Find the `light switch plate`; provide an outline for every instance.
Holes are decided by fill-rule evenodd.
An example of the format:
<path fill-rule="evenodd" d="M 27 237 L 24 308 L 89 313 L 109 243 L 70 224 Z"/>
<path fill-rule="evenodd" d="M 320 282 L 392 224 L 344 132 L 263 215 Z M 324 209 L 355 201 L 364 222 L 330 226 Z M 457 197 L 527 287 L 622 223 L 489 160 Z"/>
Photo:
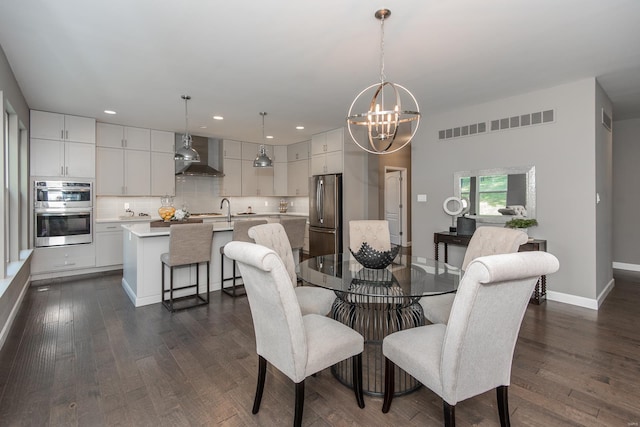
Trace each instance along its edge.
<path fill-rule="evenodd" d="M 425 194 L 418 194 L 417 197 L 417 202 L 426 202 L 427 200 L 427 195 Z"/>

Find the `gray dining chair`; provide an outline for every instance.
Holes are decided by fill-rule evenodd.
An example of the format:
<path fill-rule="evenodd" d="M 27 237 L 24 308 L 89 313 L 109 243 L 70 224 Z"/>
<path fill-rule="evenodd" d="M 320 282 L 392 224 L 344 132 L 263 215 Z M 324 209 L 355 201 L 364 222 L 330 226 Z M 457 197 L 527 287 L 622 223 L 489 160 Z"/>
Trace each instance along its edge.
<path fill-rule="evenodd" d="M 248 236 L 258 244 L 265 246 L 275 251 L 281 258 L 289 275 L 291 282 L 295 286 L 294 291 L 297 298 L 303 314 L 308 314 L 313 313 L 322 315 L 326 315 L 330 312 L 336 297 L 335 293 L 331 290 L 313 286 L 297 286 L 297 275 L 295 270 L 296 266 L 293 256 L 290 243 L 284 228 L 281 223 L 267 223 L 269 224 L 258 225 L 253 227 L 248 230 Z"/>
<path fill-rule="evenodd" d="M 518 251 L 520 246 L 526 243 L 528 239 L 527 234 L 519 230 L 501 227 L 488 226 L 484 226 L 476 229 L 469 242 L 462 264 L 462 270 L 466 270 L 469 263 L 477 257 L 500 254 L 514 253 Z M 425 318 L 432 323 L 441 323 L 446 324 L 449 317 L 455 296 L 455 294 L 444 294 L 422 297 L 419 301 L 420 305 L 422 306 Z"/>
<path fill-rule="evenodd" d="M 394 372 L 396 364 L 443 399 L 445 426 L 455 426 L 455 405 L 459 402 L 495 388 L 497 392 L 499 417 L 502 426 L 509 426 L 508 395 L 513 354 L 521 323 L 532 292 L 539 277 L 557 271 L 560 265 L 556 257 L 546 252 L 522 252 L 509 254 L 494 255 L 477 258 L 469 264 L 457 291 L 448 323 L 423 326 L 394 333 L 383 339 L 383 353 L 385 357 L 385 386 L 383 408 L 384 413 L 389 412 L 394 392 Z"/>
<path fill-rule="evenodd" d="M 303 411 L 305 378 L 348 358 L 352 359 L 352 380 L 357 403 L 360 408 L 364 408 L 362 384 L 362 354 L 364 347 L 364 339 L 360 334 L 345 325 L 327 317 L 315 314 L 303 315 L 291 282 L 290 275 L 281 258 L 276 252 L 262 245 L 232 241 L 226 245 L 224 251 L 227 256 L 237 262 L 244 282 L 254 325 L 257 352 L 259 359 L 257 387 L 252 411 L 255 415 L 259 410 L 263 392 L 268 362 L 292 380 L 295 384 L 295 399 L 294 426 L 301 426 Z"/>

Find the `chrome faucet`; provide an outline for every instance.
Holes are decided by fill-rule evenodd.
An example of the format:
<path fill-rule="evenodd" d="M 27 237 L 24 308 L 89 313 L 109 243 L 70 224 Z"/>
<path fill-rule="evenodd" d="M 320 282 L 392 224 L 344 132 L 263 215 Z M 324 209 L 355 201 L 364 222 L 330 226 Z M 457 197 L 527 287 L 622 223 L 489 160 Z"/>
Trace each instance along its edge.
<path fill-rule="evenodd" d="M 230 223 L 231 223 L 230 203 L 229 199 L 225 197 L 221 200 L 220 209 L 222 209 L 225 201 L 227 202 L 227 222 Z"/>

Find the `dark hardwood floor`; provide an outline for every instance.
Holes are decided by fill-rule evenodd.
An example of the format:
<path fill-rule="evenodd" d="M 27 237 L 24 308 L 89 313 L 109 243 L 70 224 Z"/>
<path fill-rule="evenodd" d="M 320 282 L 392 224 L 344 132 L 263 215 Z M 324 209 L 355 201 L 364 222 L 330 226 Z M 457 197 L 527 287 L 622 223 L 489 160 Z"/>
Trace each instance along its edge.
<path fill-rule="evenodd" d="M 122 290 L 119 275 L 105 275 L 97 278 L 72 280 L 30 288 L 0 356 L 0 426 L 94 426 L 98 425 L 151 426 L 215 425 L 236 426 L 254 425 L 269 426 L 291 425 L 293 418 L 294 384 L 270 366 L 260 413 L 251 415 L 257 370 L 252 321 L 246 299 L 213 293 L 210 305 L 171 314 L 159 304 L 135 309 Z M 640 305 L 640 281 L 633 277 L 619 277 L 615 287 L 599 311 L 550 302 L 528 308 L 514 356 L 509 406 L 513 426 L 638 426 L 640 422 L 640 327 L 637 315 Z M 394 400 L 389 414 L 381 414 L 382 399 L 365 396 L 366 409 L 358 409 L 353 394 L 325 371 L 307 380 L 303 424 L 307 426 L 392 426 L 405 425 L 436 426 L 443 424 L 441 399 L 425 388 Z M 494 391 L 457 404 L 456 412 L 458 425 L 499 426 Z"/>

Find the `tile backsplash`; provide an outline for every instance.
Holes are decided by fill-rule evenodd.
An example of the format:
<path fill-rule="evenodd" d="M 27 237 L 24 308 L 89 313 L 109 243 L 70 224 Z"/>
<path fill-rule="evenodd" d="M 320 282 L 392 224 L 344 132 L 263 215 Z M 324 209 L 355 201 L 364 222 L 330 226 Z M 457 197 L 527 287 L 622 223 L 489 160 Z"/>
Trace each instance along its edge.
<path fill-rule="evenodd" d="M 181 176 L 176 176 L 176 194 L 174 198 L 174 207 L 179 208 L 184 208 L 193 213 L 220 212 L 226 213 L 226 204 L 223 212 L 220 208 L 222 197 L 218 195 L 221 182 L 220 178 Z M 154 217 L 158 217 L 157 211 L 161 204 L 161 197 L 97 196 L 96 201 L 96 219 L 112 219 L 124 214 L 125 209 L 123 204 L 127 203 L 136 216 L 140 213 L 146 213 Z M 278 212 L 280 199 L 286 199 L 289 203 L 288 212 L 308 214 L 308 197 L 229 197 L 232 213 L 245 212 L 250 205 L 253 212 Z"/>

